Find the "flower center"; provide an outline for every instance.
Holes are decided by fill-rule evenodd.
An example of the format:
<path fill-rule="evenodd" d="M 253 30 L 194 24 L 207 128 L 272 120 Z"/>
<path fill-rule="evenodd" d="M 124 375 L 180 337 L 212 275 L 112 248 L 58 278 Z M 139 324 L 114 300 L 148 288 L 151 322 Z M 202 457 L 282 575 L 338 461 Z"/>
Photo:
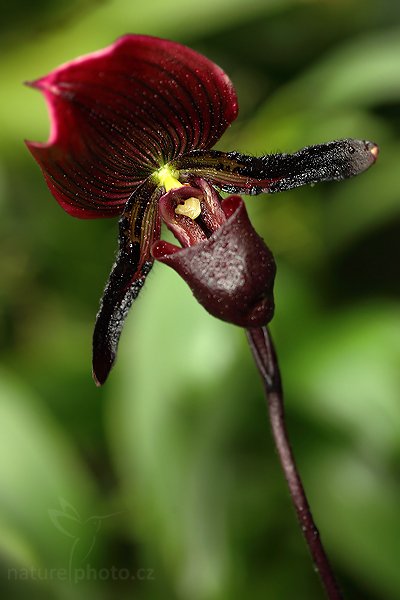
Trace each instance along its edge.
<path fill-rule="evenodd" d="M 168 192 L 173 189 L 178 189 L 189 184 L 183 184 L 178 180 L 179 172 L 168 165 L 165 165 L 157 171 L 154 174 L 157 181 L 160 186 L 165 188 L 165 191 Z M 194 221 L 201 213 L 201 207 L 199 199 L 194 197 L 190 197 L 178 204 L 175 209 L 176 214 L 185 215 Z"/>
<path fill-rule="evenodd" d="M 182 184 L 161 195 L 159 202 L 160 216 L 164 222 L 183 247 L 192 246 L 207 239 L 224 224 L 227 218 L 221 206 L 221 198 L 214 188 L 205 180 L 201 178 L 192 178 L 188 184 Z"/>
<path fill-rule="evenodd" d="M 154 173 L 154 175 L 159 185 L 165 188 L 166 192 L 170 191 L 172 189 L 182 187 L 183 184 L 178 180 L 179 172 L 174 169 L 168 164 L 162 167 Z"/>

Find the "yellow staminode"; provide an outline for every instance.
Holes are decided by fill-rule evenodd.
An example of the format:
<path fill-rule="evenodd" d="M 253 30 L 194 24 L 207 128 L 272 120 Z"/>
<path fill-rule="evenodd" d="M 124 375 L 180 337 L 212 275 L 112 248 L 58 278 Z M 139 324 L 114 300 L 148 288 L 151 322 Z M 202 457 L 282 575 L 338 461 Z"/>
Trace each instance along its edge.
<path fill-rule="evenodd" d="M 178 180 L 179 172 L 173 169 L 170 166 L 166 165 L 159 169 L 155 174 L 156 177 L 160 186 L 164 187 L 167 193 L 172 189 L 176 189 L 189 184 L 183 184 Z M 175 213 L 186 216 L 194 220 L 201 214 L 201 208 L 199 199 L 192 197 L 190 197 L 180 204 L 175 208 Z"/>
<path fill-rule="evenodd" d="M 188 217 L 194 220 L 199 216 L 201 212 L 201 208 L 199 199 L 192 197 L 190 197 L 183 202 L 183 204 L 179 204 L 175 209 L 175 213 L 183 215 Z"/>

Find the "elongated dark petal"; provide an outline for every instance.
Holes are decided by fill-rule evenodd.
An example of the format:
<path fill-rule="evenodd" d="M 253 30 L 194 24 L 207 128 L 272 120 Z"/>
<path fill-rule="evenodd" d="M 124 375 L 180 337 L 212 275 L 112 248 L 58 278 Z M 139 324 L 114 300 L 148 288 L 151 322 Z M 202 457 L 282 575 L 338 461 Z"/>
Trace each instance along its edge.
<path fill-rule="evenodd" d="M 153 264 L 153 259 L 150 252 L 151 245 L 160 237 L 160 221 L 158 211 L 158 202 L 161 192 L 151 180 L 147 180 L 132 196 L 119 223 L 119 251 L 103 295 L 97 317 L 93 338 L 93 374 L 96 384 L 100 385 L 104 383 L 115 360 L 118 344 L 124 321 L 133 302 L 137 297 Z"/>
<path fill-rule="evenodd" d="M 72 215 L 80 217 L 100 217 L 121 214 L 124 205 L 136 187 L 159 167 L 185 152 L 195 149 L 208 149 L 214 144 L 237 115 L 237 101 L 234 89 L 227 75 L 214 63 L 192 50 L 177 43 L 152 37 L 137 35 L 126 35 L 104 50 L 81 57 L 58 68 L 45 77 L 29 84 L 43 92 L 49 107 L 51 119 L 51 134 L 48 143 L 27 142 L 28 147 L 42 168 L 50 190 L 64 209 Z"/>
<path fill-rule="evenodd" d="M 345 139 L 303 148 L 294 154 L 272 154 L 259 157 L 254 157 L 234 152 L 225 153 L 217 151 L 194 151 L 173 161 L 173 165 L 185 178 L 195 174 L 207 180 L 225 192 L 255 195 L 263 192 L 272 193 L 287 190 L 307 184 L 333 180 L 340 180 L 354 176 L 368 169 L 376 160 L 378 153 L 378 145 L 368 141 Z"/>

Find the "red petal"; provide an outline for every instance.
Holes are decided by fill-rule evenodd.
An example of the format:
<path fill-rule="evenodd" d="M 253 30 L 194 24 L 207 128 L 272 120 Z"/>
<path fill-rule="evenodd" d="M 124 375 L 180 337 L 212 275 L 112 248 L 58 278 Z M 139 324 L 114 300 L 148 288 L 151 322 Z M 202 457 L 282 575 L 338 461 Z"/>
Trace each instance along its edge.
<path fill-rule="evenodd" d="M 80 217 L 99 217 L 120 214 L 125 203 L 136 187 L 153 172 L 172 159 L 194 149 L 208 149 L 214 144 L 237 115 L 237 101 L 235 92 L 229 78 L 219 67 L 203 56 L 177 43 L 147 36 L 126 35 L 105 49 L 77 59 L 58 68 L 45 77 L 29 84 L 43 92 L 49 107 L 51 119 L 51 136 L 46 144 L 27 142 L 28 147 L 42 168 L 49 188 L 62 207 L 72 215 Z"/>

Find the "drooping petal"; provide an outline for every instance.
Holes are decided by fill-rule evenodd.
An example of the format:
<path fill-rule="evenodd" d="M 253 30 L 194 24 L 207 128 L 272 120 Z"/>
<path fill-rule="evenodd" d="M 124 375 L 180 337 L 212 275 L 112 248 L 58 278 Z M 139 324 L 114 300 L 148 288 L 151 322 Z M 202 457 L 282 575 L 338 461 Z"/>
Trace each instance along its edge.
<path fill-rule="evenodd" d="M 104 50 L 81 57 L 58 68 L 45 77 L 29 84 L 43 92 L 49 107 L 51 119 L 51 134 L 47 143 L 27 142 L 28 147 L 42 168 L 49 188 L 62 207 L 72 215 L 85 218 L 111 216 L 121 213 L 124 205 L 136 187 L 161 166 L 185 152 L 195 149 L 208 149 L 214 144 L 237 115 L 237 98 L 229 78 L 219 67 L 205 57 L 178 43 L 142 35 L 126 35 Z"/>
<path fill-rule="evenodd" d="M 225 192 L 255 195 L 263 192 L 272 193 L 287 190 L 304 185 L 323 181 L 340 180 L 354 176 L 368 169 L 375 161 L 378 155 L 378 146 L 372 142 L 362 140 L 344 139 L 304 148 L 292 154 L 272 154 L 259 157 L 248 156 L 237 152 L 224 153 L 217 151 L 194 151 L 175 160 L 172 164 L 173 168 L 179 170 L 182 176 L 189 178 L 195 174 L 205 179 Z"/>
<path fill-rule="evenodd" d="M 256 233 L 249 220 L 243 200 L 237 196 L 231 196 L 222 201 L 222 208 L 227 219 L 209 238 L 192 246 L 181 248 L 162 240 L 155 243 L 152 248 L 154 258 L 172 267 L 189 285 L 196 299 L 212 315 L 225 321 L 247 328 L 263 326 L 271 320 L 274 312 L 273 287 L 276 269 L 273 255 L 260 236 Z"/>
<path fill-rule="evenodd" d="M 158 207 L 158 201 L 162 191 L 149 178 L 132 196 L 127 205 L 119 224 L 119 251 L 103 295 L 97 317 L 93 338 L 93 374 L 96 384 L 100 385 L 104 383 L 115 360 L 120 336 L 125 319 L 132 303 L 137 297 L 153 264 L 153 258 L 150 252 L 151 246 L 160 236 L 160 221 Z"/>

